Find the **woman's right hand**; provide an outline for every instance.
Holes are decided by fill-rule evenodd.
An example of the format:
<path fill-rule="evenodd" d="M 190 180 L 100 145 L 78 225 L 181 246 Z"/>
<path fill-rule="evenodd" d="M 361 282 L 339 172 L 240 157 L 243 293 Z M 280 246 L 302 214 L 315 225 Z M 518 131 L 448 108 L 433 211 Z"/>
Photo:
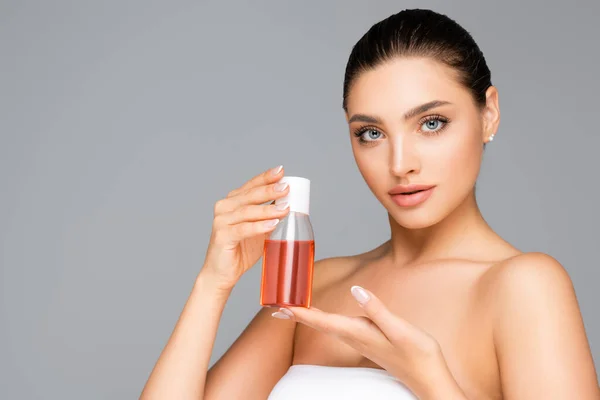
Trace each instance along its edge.
<path fill-rule="evenodd" d="M 279 166 L 264 172 L 248 181 L 241 187 L 232 191 L 224 198 L 216 202 L 214 208 L 214 217 L 211 236 L 202 272 L 209 274 L 220 289 L 230 290 L 247 270 L 254 265 L 263 254 L 264 242 L 275 227 L 278 221 L 288 214 L 289 208 L 287 204 L 275 206 L 272 201 L 287 195 L 290 187 L 284 183 L 277 183 L 283 176 L 283 167 Z M 261 204 L 269 201 L 271 204 Z M 281 206 L 285 207 L 282 211 Z"/>

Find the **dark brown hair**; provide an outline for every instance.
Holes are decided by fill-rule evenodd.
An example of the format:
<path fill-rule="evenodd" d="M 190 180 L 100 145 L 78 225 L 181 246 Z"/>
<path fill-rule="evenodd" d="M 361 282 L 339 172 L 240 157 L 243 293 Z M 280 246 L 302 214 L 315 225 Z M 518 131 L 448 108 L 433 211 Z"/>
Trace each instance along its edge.
<path fill-rule="evenodd" d="M 390 16 L 372 26 L 353 47 L 346 67 L 343 88 L 343 108 L 347 112 L 347 98 L 352 84 L 360 73 L 374 68 L 395 57 L 408 56 L 431 57 L 455 69 L 459 82 L 469 89 L 476 104 L 481 107 L 486 104 L 485 92 L 491 84 L 491 74 L 484 57 L 471 35 L 457 23 L 445 15 L 423 9 L 407 9 Z"/>

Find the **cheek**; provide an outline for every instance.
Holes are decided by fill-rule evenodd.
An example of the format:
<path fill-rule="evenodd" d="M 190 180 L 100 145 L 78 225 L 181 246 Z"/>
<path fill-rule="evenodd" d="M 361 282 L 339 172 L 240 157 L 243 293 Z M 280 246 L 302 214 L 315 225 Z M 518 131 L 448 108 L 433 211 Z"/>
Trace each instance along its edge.
<path fill-rule="evenodd" d="M 388 151 L 384 143 L 382 143 L 372 148 L 362 148 L 362 146 L 357 143 L 353 143 L 352 147 L 355 160 L 358 168 L 363 178 L 371 190 L 376 190 L 376 188 L 382 184 L 385 186 L 388 175 Z"/>
<path fill-rule="evenodd" d="M 445 144 L 443 151 L 440 151 L 436 160 L 438 170 L 445 178 L 445 182 L 455 182 L 456 184 L 473 185 L 479 172 L 483 145 L 480 138 L 480 134 L 471 127 L 464 126 L 460 131 L 448 132 L 454 134 Z"/>

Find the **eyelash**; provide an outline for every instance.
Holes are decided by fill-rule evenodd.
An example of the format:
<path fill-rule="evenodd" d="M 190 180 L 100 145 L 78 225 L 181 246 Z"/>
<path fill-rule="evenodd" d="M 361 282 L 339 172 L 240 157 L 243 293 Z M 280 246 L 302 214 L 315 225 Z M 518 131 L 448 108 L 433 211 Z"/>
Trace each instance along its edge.
<path fill-rule="evenodd" d="M 434 131 L 428 131 L 424 134 L 427 136 L 432 136 L 440 134 L 447 126 L 450 122 L 449 119 L 440 115 L 429 115 L 420 120 L 418 125 L 419 127 L 426 123 L 430 121 L 438 121 L 442 123 L 442 127 Z M 363 126 L 354 130 L 353 134 L 358 137 L 358 141 L 362 144 L 367 144 L 375 141 L 373 140 L 365 140 L 361 137 L 364 133 L 370 130 L 374 130 L 381 133 L 376 127 L 372 126 Z"/>

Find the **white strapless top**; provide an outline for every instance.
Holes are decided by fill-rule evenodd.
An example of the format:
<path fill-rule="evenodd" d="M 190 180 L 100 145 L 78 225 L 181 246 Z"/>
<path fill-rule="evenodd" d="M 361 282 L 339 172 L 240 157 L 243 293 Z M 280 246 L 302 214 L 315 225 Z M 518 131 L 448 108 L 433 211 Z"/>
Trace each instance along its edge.
<path fill-rule="evenodd" d="M 334 399 L 355 400 L 413 400 L 418 399 L 401 381 L 388 372 L 382 369 L 363 367 L 339 367 L 304 364 L 297 364 L 291 366 L 284 376 L 275 385 L 267 400 L 329 400 Z"/>

